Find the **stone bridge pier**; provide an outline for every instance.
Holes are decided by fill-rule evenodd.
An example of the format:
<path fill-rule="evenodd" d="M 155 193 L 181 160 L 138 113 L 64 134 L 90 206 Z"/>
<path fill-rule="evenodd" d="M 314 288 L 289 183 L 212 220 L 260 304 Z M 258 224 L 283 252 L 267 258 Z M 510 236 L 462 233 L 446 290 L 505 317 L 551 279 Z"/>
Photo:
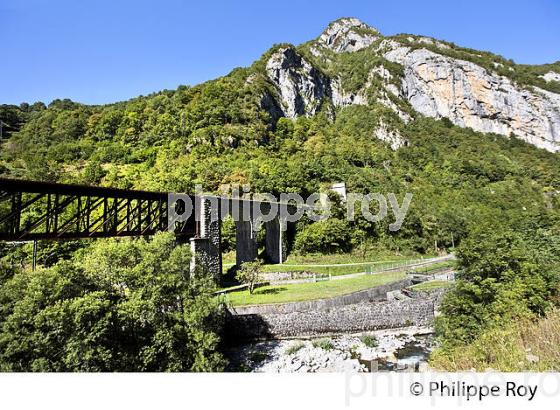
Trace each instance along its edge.
<path fill-rule="evenodd" d="M 240 265 L 245 262 L 251 262 L 258 258 L 258 249 L 257 234 L 261 225 L 264 225 L 265 233 L 265 258 L 267 262 L 275 264 L 280 264 L 285 261 L 287 252 L 286 229 L 286 222 L 281 221 L 278 217 L 260 224 L 258 221 L 236 221 L 236 264 Z"/>
<path fill-rule="evenodd" d="M 251 262 L 257 259 L 259 251 L 257 237 L 258 231 L 264 227 L 265 233 L 264 243 L 265 247 L 264 257 L 267 262 L 276 264 L 283 263 L 287 257 L 288 239 L 288 229 L 294 225 L 282 220 L 279 216 L 269 217 L 263 222 L 254 213 L 255 202 L 266 215 L 270 212 L 270 205 L 264 202 L 260 203 L 251 201 L 209 197 L 196 198 L 194 210 L 198 223 L 197 235 L 190 239 L 191 252 L 193 256 L 191 260 L 191 271 L 199 268 L 203 269 L 219 282 L 222 278 L 221 231 L 221 220 L 229 215 L 234 218 L 236 230 L 236 265 L 238 266 L 245 262 Z"/>
<path fill-rule="evenodd" d="M 209 274 L 219 283 L 222 276 L 221 232 L 221 219 L 219 216 L 219 207 L 213 206 L 212 200 L 207 197 L 197 197 L 195 200 L 194 212 L 198 227 L 196 236 L 190 239 L 191 257 L 191 264 L 190 268 L 191 272 L 199 268 L 205 271 Z"/>

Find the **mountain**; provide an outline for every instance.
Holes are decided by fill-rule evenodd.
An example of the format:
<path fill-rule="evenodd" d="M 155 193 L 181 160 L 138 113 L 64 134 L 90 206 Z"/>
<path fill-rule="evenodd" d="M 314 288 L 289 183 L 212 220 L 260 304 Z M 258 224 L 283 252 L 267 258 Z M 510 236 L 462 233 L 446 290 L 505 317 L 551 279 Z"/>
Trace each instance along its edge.
<path fill-rule="evenodd" d="M 521 226 L 532 218 L 555 221 L 560 191 L 560 62 L 538 66 L 520 65 L 492 53 L 463 48 L 442 40 L 407 34 L 387 36 L 353 17 L 333 21 L 317 38 L 300 45 L 276 44 L 249 67 L 233 69 L 228 75 L 194 86 L 184 86 L 107 105 L 84 105 L 69 100 L 0 107 L 0 119 L 5 124 L 0 155 L 0 175 L 12 177 L 155 190 L 189 192 L 199 183 L 208 191 L 218 191 L 234 184 L 250 184 L 254 192 L 297 192 L 303 195 L 321 190 L 335 182 L 344 181 L 351 192 L 412 192 L 415 196 L 402 229 L 394 234 L 383 224 L 349 226 L 354 246 L 363 240 L 362 232 L 379 246 L 395 249 L 413 248 L 421 251 L 459 243 L 471 230 L 485 223 Z"/>
<path fill-rule="evenodd" d="M 334 117 L 336 109 L 352 105 L 380 104 L 389 108 L 405 123 L 421 115 L 433 118 L 446 118 L 459 127 L 469 127 L 476 131 L 507 136 L 513 135 L 529 143 L 552 152 L 560 151 L 560 62 L 541 66 L 524 66 L 490 53 L 462 48 L 446 42 L 423 36 L 403 35 L 385 37 L 376 29 L 355 18 L 342 18 L 331 23 L 318 38 L 297 47 L 287 44 L 274 47 L 244 74 L 246 83 L 260 81 L 264 87 L 255 87 L 251 91 L 260 97 L 259 108 L 270 114 L 272 124 L 282 117 L 292 118 L 315 115 L 324 107 Z M 389 129 L 383 122 L 373 134 L 397 148 L 405 143 L 396 129 Z M 6 124 L 11 117 L 4 108 L 0 113 Z"/>
<path fill-rule="evenodd" d="M 420 114 L 434 118 L 448 118 L 453 124 L 482 132 L 516 136 L 538 147 L 554 152 L 560 151 L 560 94 L 554 93 L 560 89 L 560 64 L 557 73 L 551 70 L 540 78 L 536 73 L 526 78 L 522 77 L 523 69 L 510 62 L 492 54 L 462 49 L 450 44 L 427 37 L 406 35 L 402 36 L 384 37 L 375 29 L 354 18 L 336 20 L 316 39 L 297 49 L 291 46 L 280 47 L 266 61 L 267 80 L 274 84 L 275 92 L 273 97 L 277 105 L 270 106 L 271 95 L 263 96 L 263 104 L 273 116 L 282 115 L 291 118 L 300 115 L 314 115 L 325 101 L 336 107 L 360 104 L 366 105 L 371 101 L 376 101 L 390 108 L 405 122 Z M 349 58 L 346 53 L 359 53 L 359 57 Z M 406 113 L 411 110 L 415 111 L 411 116 Z"/>
<path fill-rule="evenodd" d="M 0 106 L 0 176 L 160 191 L 192 192 L 198 183 L 208 192 L 226 191 L 234 185 L 250 185 L 252 192 L 308 194 L 327 191 L 335 182 L 344 182 L 350 193 L 394 195 L 401 205 L 406 194 L 414 194 L 400 230 L 390 231 L 391 218 L 369 222 L 356 205 L 354 219 L 349 221 L 342 203 L 334 201 L 331 218 L 315 223 L 304 217 L 296 225 L 290 254 L 353 253 L 352 259 L 372 260 L 453 251 L 458 257 L 457 281 L 442 303 L 436 329 L 442 348 L 431 357 L 439 369 L 558 370 L 557 349 L 524 344 L 527 325 L 558 303 L 560 266 L 560 62 L 535 66 L 517 64 L 493 53 L 463 48 L 441 40 L 409 34 L 387 36 L 353 17 L 333 21 L 317 38 L 300 45 L 276 44 L 249 67 L 233 69 L 228 75 L 190 87 L 184 86 L 106 105 L 84 105 L 65 99 L 44 103 Z M 50 335 L 60 334 L 59 318 L 71 323 L 74 306 L 91 307 L 89 295 L 104 306 L 99 294 L 119 300 L 109 279 L 107 289 L 92 287 L 88 277 L 111 277 L 94 269 L 102 260 L 108 274 L 135 277 L 134 288 L 151 297 L 148 309 L 153 309 L 153 292 L 144 283 L 166 283 L 152 280 L 164 269 L 179 272 L 174 266 L 189 255 L 170 256 L 172 239 L 158 238 L 150 242 L 58 241 L 38 244 L 38 264 L 48 266 L 61 259 L 72 259 L 49 269 L 12 274 L 31 259 L 31 245 L 0 244 L 0 295 L 5 301 L 0 317 L 5 323 L 0 340 L 12 343 L 0 351 L 0 367 L 37 370 L 53 363 L 42 358 L 25 367 L 20 358 L 53 351 Z M 107 317 L 103 308 L 76 334 L 97 330 L 83 350 L 106 348 L 96 342 Z M 235 223 L 226 219 L 222 225 L 222 250 L 235 250 Z M 39 328 L 9 306 L 38 308 Z M 200 320 L 206 298 L 186 290 Z M 555 310 L 538 324 L 548 332 L 557 321 Z M 30 353 L 20 348 L 43 338 L 50 343 Z M 0 214 L 10 213 L 11 202 L 0 199 Z M 70 204 L 60 221 L 68 220 L 77 212 Z M 194 321 L 189 328 L 201 336 L 206 330 Z M 119 359 L 118 364 L 130 368 L 136 362 Z M 71 351 L 83 348 L 72 339 Z M 134 259 L 120 257 L 126 252 L 133 252 Z M 33 201 L 33 196 L 22 196 L 22 202 Z M 161 301 L 177 300 L 162 294 Z M 136 317 L 127 328 L 136 329 Z M 499 346 L 489 354 L 487 346 Z M 260 233 L 256 240 L 264 246 Z"/>

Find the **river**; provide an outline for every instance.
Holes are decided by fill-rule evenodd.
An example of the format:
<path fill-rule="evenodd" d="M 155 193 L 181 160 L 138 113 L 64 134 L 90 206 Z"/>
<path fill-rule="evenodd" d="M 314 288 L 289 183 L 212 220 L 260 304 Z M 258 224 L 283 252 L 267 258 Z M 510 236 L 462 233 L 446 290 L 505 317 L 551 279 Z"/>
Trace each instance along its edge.
<path fill-rule="evenodd" d="M 434 347 L 433 330 L 429 327 L 408 327 L 404 328 L 367 332 L 285 340 L 274 340 L 253 342 L 230 348 L 227 353 L 230 362 L 229 371 L 261 372 L 269 373 L 314 372 L 332 372 L 355 371 L 360 372 L 383 371 L 402 371 L 415 372 L 428 370 L 427 362 Z"/>

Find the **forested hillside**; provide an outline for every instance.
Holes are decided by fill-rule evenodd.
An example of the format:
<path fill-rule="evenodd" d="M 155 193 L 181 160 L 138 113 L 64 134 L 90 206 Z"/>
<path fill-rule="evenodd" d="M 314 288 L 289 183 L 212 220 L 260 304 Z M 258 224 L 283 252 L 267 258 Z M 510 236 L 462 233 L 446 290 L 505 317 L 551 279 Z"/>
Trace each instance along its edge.
<path fill-rule="evenodd" d="M 274 98 L 277 92 L 266 78 L 264 64 L 281 46 L 275 46 L 250 68 L 233 70 L 228 76 L 192 87 L 182 86 L 176 89 L 105 106 L 90 106 L 58 99 L 45 107 L 40 104 L 19 107 L 3 106 L 3 120 L 15 130 L 3 140 L 0 167 L 3 176 L 153 190 L 191 191 L 197 183 L 210 192 L 228 184 L 250 184 L 253 192 L 296 192 L 309 195 L 336 181 L 345 181 L 350 192 L 411 192 L 415 195 L 402 231 L 390 235 L 385 226 L 361 226 L 372 238 L 383 237 L 391 243 L 424 251 L 436 241 L 443 247 L 451 246 L 451 234 L 458 244 L 472 225 L 479 225 L 483 220 L 513 224 L 530 216 L 556 212 L 560 182 L 558 155 L 534 147 L 516 138 L 482 133 L 456 126 L 446 119 L 436 120 L 417 114 L 406 102 L 400 101 L 397 113 L 379 98 L 379 92 L 387 98 L 386 85 L 371 80 L 368 103 L 336 106 L 325 97 L 319 104 L 315 115 L 297 115 L 288 119 L 282 115 Z M 347 93 L 359 88 L 382 59 L 367 48 L 353 53 L 329 54 L 330 70 L 338 73 Z M 397 75 L 400 66 L 386 62 L 385 66 Z M 380 123 L 384 133 L 395 140 L 379 140 Z M 309 44 L 299 47 L 305 52 Z"/>
<path fill-rule="evenodd" d="M 351 223 L 340 218 L 341 229 L 331 231 L 348 238 L 348 252 L 366 242 L 371 246 L 397 253 L 407 250 L 423 253 L 447 250 L 465 243 L 461 259 L 465 282 L 457 286 L 457 295 L 443 307 L 450 319 L 441 321 L 440 332 L 446 339 L 468 344 L 488 326 L 495 324 L 497 316 L 512 312 L 510 303 L 530 300 L 519 312 L 525 316 L 545 314 L 557 291 L 558 259 L 558 245 L 544 249 L 540 244 L 558 242 L 560 218 L 560 154 L 554 152 L 559 140 L 554 118 L 560 83 L 543 79 L 545 73 L 560 70 L 559 63 L 540 66 L 522 66 L 494 54 L 467 49 L 425 37 L 404 35 L 384 37 L 374 29 L 343 21 L 333 23 L 318 39 L 299 46 L 275 45 L 249 68 L 236 68 L 226 76 L 195 86 L 184 86 L 112 104 L 95 107 L 66 100 L 0 107 L 0 120 L 5 124 L 0 155 L 0 174 L 5 177 L 77 183 L 150 190 L 191 191 L 197 183 L 213 193 L 230 184 L 250 184 L 252 192 L 296 192 L 304 195 L 323 190 L 334 182 L 344 181 L 349 192 L 393 192 L 400 198 L 410 191 L 414 196 L 401 231 L 389 232 L 386 222 L 374 224 L 360 219 Z M 536 119 L 526 120 L 542 128 L 532 135 L 523 124 L 519 136 L 512 130 L 526 119 L 501 118 L 502 113 L 515 108 L 494 106 L 495 112 L 457 116 L 456 101 L 449 102 L 453 115 L 421 113 L 409 89 L 414 79 L 406 59 L 418 52 L 437 53 L 443 64 L 457 63 L 453 71 L 472 63 L 489 75 L 488 84 L 501 80 L 494 93 L 528 96 Z M 478 317 L 470 326 L 463 325 L 473 317 Z M 486 128 L 503 132 L 479 132 Z M 319 244 L 314 251 L 325 251 Z"/>

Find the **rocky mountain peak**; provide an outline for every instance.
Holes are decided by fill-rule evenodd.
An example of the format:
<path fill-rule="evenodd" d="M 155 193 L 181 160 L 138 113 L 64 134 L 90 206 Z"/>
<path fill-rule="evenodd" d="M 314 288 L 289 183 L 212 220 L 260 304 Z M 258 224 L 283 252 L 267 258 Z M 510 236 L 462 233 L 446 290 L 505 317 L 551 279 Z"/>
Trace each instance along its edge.
<path fill-rule="evenodd" d="M 342 18 L 332 22 L 319 37 L 317 40 L 318 45 L 328 48 L 338 53 L 343 52 L 351 52 L 359 50 L 369 46 L 377 39 L 381 36 L 378 30 L 364 23 L 356 18 Z"/>
<path fill-rule="evenodd" d="M 499 134 L 506 136 L 514 135 L 529 143 L 552 152 L 560 152 L 560 93 L 533 86 L 518 84 L 514 79 L 496 71 L 501 63 L 480 65 L 476 62 L 484 57 L 478 54 L 470 62 L 467 52 L 435 39 L 414 35 L 383 37 L 378 31 L 355 18 L 345 18 L 334 21 L 310 46 L 311 57 L 304 47 L 281 46 L 267 57 L 265 74 L 274 91 L 263 92 L 260 106 L 269 112 L 272 118 L 310 116 L 317 114 L 326 104 L 335 111 L 353 105 L 379 104 L 391 109 L 405 125 L 419 115 L 435 118 L 446 118 L 459 127 L 467 127 L 479 132 Z M 379 126 L 374 136 L 388 143 L 395 149 L 405 144 L 388 120 L 383 127 Z M 559 73 L 552 70 L 540 76 L 547 83 L 560 81 Z M 381 65 L 371 65 L 366 68 L 369 58 L 381 61 Z M 366 48 L 362 53 L 354 55 L 345 54 Z M 341 61 L 356 61 L 352 64 L 340 64 Z M 362 70 L 354 69 L 360 63 Z"/>

